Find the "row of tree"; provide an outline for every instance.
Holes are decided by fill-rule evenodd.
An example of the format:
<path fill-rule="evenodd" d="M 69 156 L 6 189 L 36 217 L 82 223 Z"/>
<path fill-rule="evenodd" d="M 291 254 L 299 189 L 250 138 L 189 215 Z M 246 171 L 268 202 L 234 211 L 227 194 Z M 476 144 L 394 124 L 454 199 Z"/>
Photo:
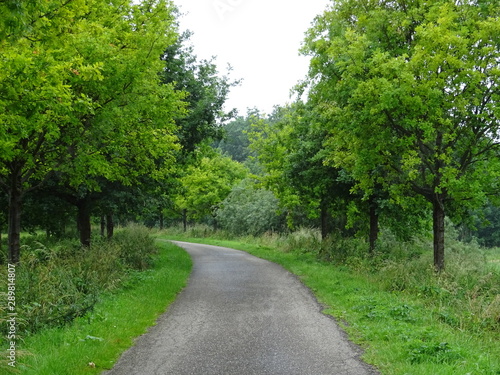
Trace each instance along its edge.
<path fill-rule="evenodd" d="M 0 156 L 0 181 L 7 209 L 9 261 L 15 263 L 20 259 L 21 212 L 25 212 L 28 219 L 38 212 L 38 225 L 46 215 L 45 230 L 60 232 L 65 213 L 75 211 L 81 243 L 90 246 L 91 215 L 98 213 L 108 219 L 108 233 L 112 233 L 113 214 L 137 208 L 141 204 L 155 207 L 159 212 L 168 200 L 164 197 L 178 184 L 176 177 L 183 173 L 183 165 L 197 159 L 196 149 L 203 141 L 218 134 L 219 123 L 233 114 L 222 112 L 224 102 L 231 86 L 235 84 L 226 76 L 220 76 L 213 61 L 198 61 L 186 43 L 190 34 L 179 35 L 177 22 L 178 12 L 171 2 L 164 0 L 145 0 L 141 2 L 93 0 L 41 0 L 0 2 Z M 62 215 L 53 215 L 59 206 Z"/>
<path fill-rule="evenodd" d="M 140 218 L 163 227 L 165 218 L 178 217 L 184 222 L 204 219 L 238 233 L 257 233 L 301 225 L 318 225 L 324 238 L 336 230 L 342 235 L 366 234 L 372 252 L 376 247 L 380 226 L 388 227 L 402 239 L 409 239 L 416 231 L 433 229 L 435 270 L 444 270 L 445 215 L 457 223 L 477 221 L 479 211 L 494 217 L 499 173 L 500 4 L 493 0 L 394 0 L 337 0 L 315 20 L 306 37 L 302 52 L 311 59 L 308 77 L 295 88 L 299 99 L 266 117 L 255 110 L 228 123 L 234 114 L 221 111 L 232 82 L 226 76 L 220 77 L 212 60 L 199 63 L 185 43 L 189 35 L 178 35 L 175 7 L 160 0 L 145 0 L 139 5 L 92 0 L 48 1 L 0 4 L 7 17 L 2 20 L 0 60 L 0 121 L 4 128 L 0 140 L 0 180 L 9 202 L 9 244 L 11 261 L 18 261 L 21 201 L 28 206 L 26 218 L 35 223 L 47 215 L 46 230 L 61 231 L 52 212 L 63 203 L 61 213 L 76 213 L 82 245 L 90 245 L 90 214 L 102 216 L 111 233 L 113 217 Z"/>
<path fill-rule="evenodd" d="M 500 111 L 498 106 L 500 91 L 500 5 L 495 1 L 424 1 L 342 0 L 335 2 L 317 18 L 307 33 L 302 52 L 311 58 L 309 76 L 295 88 L 300 98 L 288 107 L 278 108 L 267 118 L 254 112 L 228 128 L 241 127 L 246 121 L 252 123 L 252 129 L 246 128 L 248 138 L 231 145 L 222 143 L 218 146 L 231 153 L 234 146 L 247 140 L 250 150 L 240 152 L 241 156 L 252 155 L 258 159 L 262 169 L 260 179 L 279 199 L 292 225 L 302 220 L 301 215 L 317 218 L 324 238 L 335 229 L 348 236 L 355 232 L 367 234 L 371 251 L 376 247 L 380 224 L 388 227 L 401 238 L 409 238 L 417 231 L 432 228 L 434 240 L 434 266 L 439 272 L 445 267 L 445 215 L 460 224 L 478 224 L 483 213 L 492 218 L 499 190 Z"/>
<path fill-rule="evenodd" d="M 311 58 L 308 78 L 296 88 L 305 102 L 298 101 L 284 110 L 276 124 L 258 120 L 252 143 L 267 171 L 266 180 L 285 204 L 295 204 L 286 200 L 297 199 L 301 202 L 314 202 L 321 212 L 323 234 L 327 232 L 327 211 L 368 212 L 370 249 L 375 247 L 380 216 L 394 229 L 407 233 L 424 222 L 419 219 L 431 214 L 434 239 L 434 266 L 439 271 L 444 269 L 444 246 L 445 214 L 457 221 L 464 221 L 471 210 L 481 207 L 498 194 L 500 128 L 500 3 L 492 0 L 442 0 L 433 2 L 417 0 L 341 0 L 332 2 L 328 10 L 316 18 L 307 35 L 301 52 Z"/>

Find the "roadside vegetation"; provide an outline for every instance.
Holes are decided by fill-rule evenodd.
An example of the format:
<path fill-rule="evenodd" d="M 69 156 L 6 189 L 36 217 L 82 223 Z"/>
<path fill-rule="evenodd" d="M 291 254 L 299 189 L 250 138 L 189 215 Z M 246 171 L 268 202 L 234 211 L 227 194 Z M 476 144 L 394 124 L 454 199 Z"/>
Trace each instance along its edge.
<path fill-rule="evenodd" d="M 500 374 L 499 332 L 500 320 L 500 109 L 500 3 L 496 0 L 466 1 L 335 1 L 311 23 L 300 52 L 310 58 L 309 75 L 294 88 L 295 100 L 266 114 L 250 108 L 245 117 L 224 106 L 230 90 L 240 82 L 220 72 L 214 60 L 198 60 L 189 42 L 191 32 L 179 30 L 180 11 L 168 0 L 110 2 L 105 0 L 0 2 L 0 82 L 0 283 L 8 282 L 6 264 L 16 264 L 16 330 L 22 333 L 17 354 L 26 365 L 18 370 L 52 374 L 79 373 L 82 358 L 97 365 L 81 371 L 97 372 L 130 343 L 129 338 L 106 339 L 93 324 L 111 327 L 109 318 L 116 313 L 127 323 L 135 319 L 120 313 L 147 309 L 162 311 L 188 275 L 187 257 L 170 246 L 159 252 L 153 240 L 143 227 L 114 230 L 133 222 L 162 230 L 167 238 L 195 239 L 229 245 L 281 263 L 300 276 L 356 341 L 366 348 L 365 358 L 388 374 Z M 113 302 L 137 293 L 159 293 L 147 283 L 172 283 L 173 288 L 160 309 L 135 300 L 115 306 Z M 10 290 L 1 284 L 0 320 L 4 319 Z M 83 344 L 114 352 L 105 358 L 86 354 Z M 100 225 L 100 235 L 91 232 Z"/>
<path fill-rule="evenodd" d="M 447 271 L 437 274 L 432 265 L 432 236 L 422 237 L 407 243 L 397 242 L 390 233 L 383 233 L 375 254 L 367 255 L 365 241 L 360 239 L 343 240 L 335 237 L 322 241 L 320 231 L 305 228 L 286 235 L 268 233 L 260 236 L 235 236 L 223 231 L 214 232 L 207 226 L 192 226 L 185 232 L 180 228 L 172 228 L 162 232 L 161 237 L 224 246 L 239 249 L 280 264 L 296 275 L 312 290 L 324 307 L 324 313 L 332 315 L 347 332 L 352 340 L 365 348 L 364 360 L 376 366 L 384 374 L 448 375 L 467 374 L 495 375 L 500 373 L 500 269 L 497 263 L 500 258 L 500 248 L 483 248 L 473 242 L 465 243 L 456 239 L 457 233 L 451 226 L 447 230 L 448 262 Z"/>
<path fill-rule="evenodd" d="M 35 236 L 26 240 L 21 262 L 16 271 L 17 285 L 16 306 L 19 319 L 17 330 L 18 359 L 15 369 L 5 365 L 4 357 L 0 371 L 25 374 L 67 375 L 97 373 L 110 368 L 121 353 L 132 345 L 132 340 L 147 329 L 175 298 L 185 284 L 191 268 L 190 258 L 185 252 L 168 243 L 156 242 L 150 231 L 143 227 L 133 226 L 119 231 L 112 240 L 96 240 L 91 249 L 82 250 L 77 241 L 71 241 L 42 244 L 41 239 Z M 3 266 L 0 272 L 2 283 L 7 279 Z M 6 336 L 7 325 L 2 323 L 2 336 Z M 3 318 L 6 312 L 4 302 L 1 307 Z M 8 352 L 2 349 L 2 358 Z"/>

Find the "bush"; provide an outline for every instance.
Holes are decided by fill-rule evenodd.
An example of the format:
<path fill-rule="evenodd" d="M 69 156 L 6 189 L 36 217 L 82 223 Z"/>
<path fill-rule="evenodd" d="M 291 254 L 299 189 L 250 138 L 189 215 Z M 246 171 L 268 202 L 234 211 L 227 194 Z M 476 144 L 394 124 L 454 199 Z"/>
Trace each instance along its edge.
<path fill-rule="evenodd" d="M 236 235 L 248 235 L 257 236 L 269 231 L 281 231 L 284 227 L 284 218 L 278 214 L 279 208 L 279 201 L 272 192 L 262 189 L 257 189 L 251 181 L 243 181 L 240 185 L 236 186 L 222 203 L 220 208 L 217 213 L 217 218 L 222 228 Z"/>
<path fill-rule="evenodd" d="M 157 251 L 154 239 L 151 235 L 151 231 L 141 225 L 132 225 L 123 231 L 117 232 L 113 240 L 118 246 L 120 250 L 120 256 L 126 267 L 137 270 L 143 270 L 149 268 L 152 263 L 152 257 Z"/>
<path fill-rule="evenodd" d="M 22 248 L 20 265 L 16 269 L 16 289 L 23 292 L 16 295 L 16 306 L 23 321 L 21 326 L 23 332 L 34 333 L 45 327 L 61 326 L 70 322 L 77 317 L 83 316 L 93 308 L 102 293 L 116 289 L 129 279 L 134 272 L 145 269 L 151 265 L 153 255 L 157 250 L 153 239 L 146 228 L 134 226 L 117 233 L 115 238 L 109 241 L 102 239 L 95 240 L 90 248 L 81 248 L 77 242 L 65 241 L 48 246 L 35 239 L 26 240 Z M 7 280 L 5 266 L 1 270 L 3 280 Z M 6 334 L 6 325 L 2 325 L 1 333 Z"/>

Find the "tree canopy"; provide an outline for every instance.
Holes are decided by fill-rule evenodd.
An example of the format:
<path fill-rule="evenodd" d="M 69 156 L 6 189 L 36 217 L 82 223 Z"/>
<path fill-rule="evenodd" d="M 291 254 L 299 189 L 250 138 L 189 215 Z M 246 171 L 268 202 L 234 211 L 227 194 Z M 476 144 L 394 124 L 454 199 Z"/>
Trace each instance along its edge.
<path fill-rule="evenodd" d="M 234 186 L 246 176 L 247 172 L 246 167 L 235 161 L 214 151 L 204 156 L 196 163 L 189 166 L 185 174 L 181 177 L 182 189 L 176 200 L 177 205 L 181 211 L 185 209 L 190 218 L 200 219 L 206 216 L 211 216 L 215 218 L 221 203 L 229 194 Z"/>
<path fill-rule="evenodd" d="M 329 163 L 346 168 L 368 194 L 376 184 L 382 184 L 394 200 L 404 206 L 406 200 L 421 196 L 433 206 L 435 268 L 444 269 L 444 212 L 454 213 L 457 206 L 480 204 L 495 187 L 498 174 L 499 116 L 498 100 L 500 79 L 499 18 L 500 7 L 496 1 L 471 2 L 439 1 L 434 2 L 416 1 L 362 1 L 344 0 L 333 3 L 330 9 L 317 18 L 307 37 L 303 52 L 311 56 L 309 79 L 309 98 L 321 112 L 330 133 L 325 144 L 330 151 Z"/>
<path fill-rule="evenodd" d="M 144 1 L 140 4 L 107 2 L 99 0 L 62 1 L 50 0 L 18 15 L 17 9 L 7 9 L 7 18 L 20 22 L 21 26 L 6 22 L 0 36 L 0 121 L 2 128 L 0 143 L 0 182 L 9 195 L 9 238 L 10 258 L 14 263 L 19 260 L 20 210 L 23 194 L 45 180 L 55 171 L 66 173 L 70 185 L 76 187 L 84 181 L 91 190 L 97 188 L 92 179 L 98 176 L 130 184 L 140 174 L 163 170 L 174 161 L 173 152 L 178 148 L 174 120 L 183 110 L 182 93 L 175 90 L 172 85 L 160 85 L 159 74 L 162 69 L 161 55 L 165 47 L 175 42 L 176 34 L 172 5 L 165 1 Z M 154 162 L 160 158 L 164 163 L 161 170 Z"/>

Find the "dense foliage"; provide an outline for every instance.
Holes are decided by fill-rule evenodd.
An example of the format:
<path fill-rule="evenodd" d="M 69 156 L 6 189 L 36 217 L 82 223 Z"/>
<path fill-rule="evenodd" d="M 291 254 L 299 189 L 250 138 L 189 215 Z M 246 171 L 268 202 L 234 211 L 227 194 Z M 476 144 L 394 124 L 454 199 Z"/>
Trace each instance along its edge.
<path fill-rule="evenodd" d="M 197 221 L 243 233 L 293 230 L 303 227 L 320 228 L 322 239 L 366 238 L 366 250 L 375 255 L 381 231 L 389 230 L 400 240 L 410 240 L 416 234 L 433 230 L 434 266 L 438 271 L 444 270 L 445 219 L 450 217 L 465 239 L 482 236 L 481 243 L 492 246 L 498 243 L 494 229 L 497 220 L 499 112 L 500 6 L 494 1 L 361 1 L 347 0 L 335 1 L 312 23 L 301 52 L 311 58 L 308 77 L 296 87 L 299 99 L 266 115 L 253 108 L 243 117 L 223 107 L 230 89 L 239 82 L 219 73 L 214 60 L 198 61 L 189 44 L 190 32 L 178 32 L 178 10 L 167 0 L 113 3 L 100 0 L 54 1 L 39 2 L 0 2 L 4 16 L 0 24 L 0 179 L 2 208 L 0 228 L 8 227 L 8 257 L 13 262 L 20 260 L 20 230 L 45 231 L 48 236 L 65 236 L 75 224 L 83 247 L 91 244 L 92 225 L 100 225 L 102 237 L 112 237 L 114 225 L 136 220 L 159 227 L 182 220 L 184 228 Z"/>
<path fill-rule="evenodd" d="M 176 206 L 183 210 L 186 219 L 202 219 L 208 216 L 212 216 L 215 228 L 217 224 L 216 218 L 218 210 L 222 201 L 228 196 L 231 191 L 232 187 L 245 177 L 247 172 L 244 166 L 228 157 L 223 156 L 216 152 L 214 152 L 204 157 L 197 163 L 190 166 L 180 180 L 182 185 L 182 189 L 176 200 Z"/>
<path fill-rule="evenodd" d="M 154 239 L 145 227 L 133 226 L 119 232 L 112 241 L 96 241 L 92 248 L 82 252 L 78 242 L 74 240 L 54 241 L 47 243 L 46 238 L 33 237 L 24 242 L 20 265 L 16 269 L 16 287 L 19 291 L 16 302 L 17 310 L 22 318 L 22 335 L 32 334 L 44 328 L 64 325 L 70 323 L 77 317 L 83 316 L 92 310 L 103 294 L 125 286 L 129 283 L 138 282 L 142 276 L 136 271 L 144 271 L 148 269 L 157 250 Z M 0 310 L 7 311 L 4 298 Z M 2 333 L 6 333 L 7 325 L 3 324 Z M 6 268 L 1 274 L 6 279 Z"/>
<path fill-rule="evenodd" d="M 43 229 L 49 234 L 62 235 L 69 213 L 75 216 L 81 244 L 90 247 L 92 217 L 100 215 L 110 237 L 117 215 L 132 220 L 142 215 L 141 203 L 148 201 L 158 217 L 171 203 L 179 184 L 176 180 L 202 142 L 209 142 L 218 137 L 220 122 L 231 117 L 234 112 L 224 113 L 222 108 L 230 88 L 238 82 L 230 82 L 228 76 L 221 77 L 213 60 L 199 62 L 187 45 L 189 33 L 179 35 L 176 17 L 178 13 L 172 3 L 166 0 L 145 0 L 141 2 L 110 2 L 99 0 L 62 1 L 52 0 L 40 2 L 1 2 L 2 20 L 0 24 L 0 126 L 0 200 L 7 199 L 7 209 L 0 217 L 0 226 L 8 222 L 8 259 L 15 263 L 20 260 L 21 229 Z"/>
<path fill-rule="evenodd" d="M 236 185 L 222 202 L 221 206 L 217 212 L 217 217 L 222 228 L 238 235 L 259 235 L 268 232 L 282 232 L 285 228 L 283 215 L 280 214 L 280 210 L 279 201 L 272 192 L 258 187 L 253 181 L 247 179 Z"/>
<path fill-rule="evenodd" d="M 498 88 L 500 83 L 499 60 L 500 7 L 496 1 L 467 2 L 445 1 L 398 1 L 390 2 L 345 0 L 334 2 L 330 9 L 316 19 L 308 34 L 303 51 L 312 57 L 308 85 L 310 102 L 321 117 L 328 134 L 324 144 L 328 154 L 327 163 L 347 169 L 366 196 L 371 196 L 380 187 L 403 208 L 410 202 L 423 199 L 432 207 L 434 238 L 434 264 L 437 270 L 444 269 L 444 215 L 463 216 L 464 209 L 484 204 L 485 197 L 496 191 L 498 172 L 499 129 Z"/>

